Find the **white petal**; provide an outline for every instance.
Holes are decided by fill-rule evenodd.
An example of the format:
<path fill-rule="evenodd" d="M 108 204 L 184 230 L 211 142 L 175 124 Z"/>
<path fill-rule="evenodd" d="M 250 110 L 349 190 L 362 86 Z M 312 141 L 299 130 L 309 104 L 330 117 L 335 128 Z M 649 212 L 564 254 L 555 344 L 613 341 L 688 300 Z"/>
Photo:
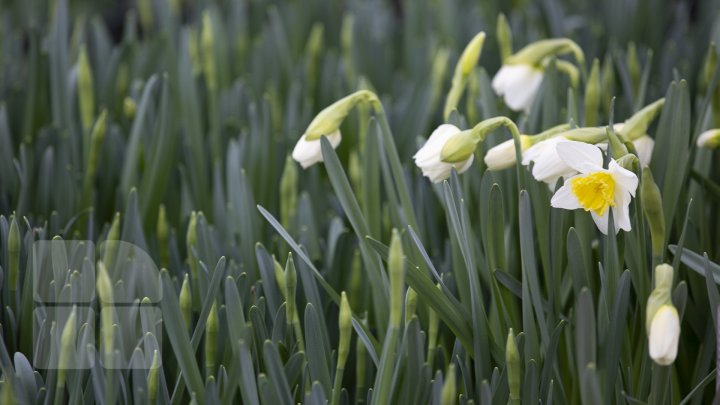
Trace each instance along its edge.
<path fill-rule="evenodd" d="M 631 231 L 631 225 L 629 207 L 631 200 L 630 194 L 626 191 L 621 191 L 619 192 L 616 190 L 614 199 L 615 207 L 612 207 L 614 224 L 616 233 L 621 229 L 627 232 Z"/>
<path fill-rule="evenodd" d="M 518 64 L 516 65 L 503 65 L 493 79 L 492 86 L 497 94 L 504 97 L 505 103 L 513 110 L 518 111 L 523 110 L 527 111 L 530 108 L 543 79 L 543 71 L 526 64 Z"/>
<path fill-rule="evenodd" d="M 578 173 L 567 165 L 559 156 L 555 147 L 558 143 L 566 141 L 566 138 L 557 136 L 540 142 L 534 145 L 524 152 L 522 163 L 524 165 L 529 166 L 530 162 L 534 162 L 532 172 L 533 176 L 536 180 L 545 182 L 553 187 L 560 177 L 568 178 Z"/>
<path fill-rule="evenodd" d="M 716 148 L 720 145 L 720 129 L 712 129 L 702 132 L 698 138 L 696 143 L 698 147 L 711 149 Z"/>
<path fill-rule="evenodd" d="M 638 179 L 636 174 L 622 167 L 616 163 L 616 161 L 611 159 L 608 166 L 608 172 L 612 175 L 616 185 L 616 192 L 623 190 L 627 192 L 634 198 L 638 184 Z"/>
<path fill-rule="evenodd" d="M 640 162 L 643 166 L 649 165 L 651 161 L 654 145 L 654 141 L 649 135 L 645 135 L 632 142 L 637 152 L 638 158 Z"/>
<path fill-rule="evenodd" d="M 557 143 L 556 149 L 559 156 L 566 164 L 578 172 L 583 173 L 602 170 L 603 160 L 602 153 L 598 147 L 583 142 L 571 141 Z"/>
<path fill-rule="evenodd" d="M 448 124 L 444 124 L 439 126 L 421 148 L 414 156 L 415 163 L 421 170 L 424 176 L 429 178 L 432 182 L 436 183 L 448 178 L 454 166 L 459 173 L 466 171 L 470 166 L 474 159 L 473 155 L 464 161 L 451 164 L 441 161 L 440 156 L 442 149 L 446 143 L 451 137 L 460 132 L 459 128 Z"/>
<path fill-rule="evenodd" d="M 556 191 L 551 200 L 551 206 L 557 208 L 572 210 L 582 208 L 576 196 L 572 193 L 571 184 L 571 180 L 567 180 L 565 184 Z"/>
<path fill-rule="evenodd" d="M 606 235 L 608 234 L 609 211 L 609 209 L 605 214 L 601 216 L 597 214 L 593 211 L 590 211 L 593 220 L 600 231 L 602 233 Z M 616 232 L 617 234 L 617 229 Z"/>
<path fill-rule="evenodd" d="M 671 305 L 663 305 L 656 312 L 652 320 L 649 332 L 649 353 L 651 358 L 657 363 L 661 365 L 669 365 L 673 363 L 677 355 L 678 344 L 680 332 L 680 320 L 676 309 Z"/>
<path fill-rule="evenodd" d="M 305 169 L 319 162 L 323 161 L 321 145 L 320 139 L 312 140 L 310 141 L 306 140 L 306 134 L 303 134 L 294 147 L 292 154 L 292 158 L 298 162 Z M 341 143 L 341 132 L 338 130 L 328 135 L 328 139 L 333 147 L 334 149 Z"/>

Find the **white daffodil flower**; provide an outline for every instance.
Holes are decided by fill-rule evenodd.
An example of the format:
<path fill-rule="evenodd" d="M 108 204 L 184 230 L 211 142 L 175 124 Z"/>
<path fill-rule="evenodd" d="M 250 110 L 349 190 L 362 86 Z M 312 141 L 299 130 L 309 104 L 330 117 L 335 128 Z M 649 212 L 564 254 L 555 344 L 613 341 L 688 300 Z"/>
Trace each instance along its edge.
<path fill-rule="evenodd" d="M 535 179 L 547 183 L 552 189 L 560 177 L 566 178 L 576 175 L 578 172 L 562 160 L 558 154 L 556 147 L 560 142 L 567 142 L 567 139 L 561 136 L 557 136 L 539 142 L 528 149 L 523 153 L 522 165 L 528 166 L 533 162 L 532 174 Z"/>
<path fill-rule="evenodd" d="M 292 153 L 292 158 L 295 160 L 305 169 L 323 160 L 320 138 L 308 141 L 307 139 L 307 134 L 303 134 L 295 146 Z M 341 134 L 338 129 L 326 136 L 327 137 L 334 149 L 341 143 Z"/>
<path fill-rule="evenodd" d="M 720 129 L 712 129 L 704 132 L 698 137 L 697 142 L 697 146 L 701 148 L 714 149 L 720 147 Z"/>
<path fill-rule="evenodd" d="M 580 208 L 590 212 L 592 217 L 598 228 L 602 233 L 607 234 L 609 213 L 612 209 L 616 233 L 620 229 L 627 231 L 631 230 L 629 207 L 631 199 L 635 194 L 638 184 L 638 179 L 635 174 L 623 168 L 611 159 L 607 169 L 603 169 L 603 156 L 601 151 L 597 146 L 575 141 L 566 141 L 556 143 L 556 151 L 561 160 L 579 174 L 567 179 L 564 184 L 553 196 L 551 202 L 552 207 L 572 210 Z"/>
<path fill-rule="evenodd" d="M 665 304 L 659 308 L 653 317 L 649 332 L 649 352 L 650 356 L 657 364 L 665 366 L 673 363 L 677 355 L 679 337 L 680 335 L 680 321 L 677 310 L 671 304 Z"/>
<path fill-rule="evenodd" d="M 496 74 L 492 81 L 492 88 L 498 95 L 504 97 L 505 104 L 514 111 L 523 111 L 528 112 L 533 102 L 543 80 L 544 72 L 542 69 L 529 64 L 520 63 L 518 64 L 504 64 Z"/>
<path fill-rule="evenodd" d="M 432 182 L 437 183 L 448 178 L 453 167 L 461 174 L 470 167 L 474 159 L 473 153 L 465 160 L 460 162 L 452 163 L 445 162 L 441 160 L 441 152 L 448 140 L 462 131 L 455 126 L 448 124 L 443 124 L 433 131 L 429 138 L 413 157 L 417 166 L 422 170 L 424 176 L 429 178 Z"/>
<path fill-rule="evenodd" d="M 501 170 L 509 168 L 516 164 L 516 157 L 514 139 L 510 139 L 499 144 L 489 149 L 486 153 L 484 160 L 489 170 Z M 530 137 L 526 135 L 520 135 L 521 154 L 530 147 Z"/>

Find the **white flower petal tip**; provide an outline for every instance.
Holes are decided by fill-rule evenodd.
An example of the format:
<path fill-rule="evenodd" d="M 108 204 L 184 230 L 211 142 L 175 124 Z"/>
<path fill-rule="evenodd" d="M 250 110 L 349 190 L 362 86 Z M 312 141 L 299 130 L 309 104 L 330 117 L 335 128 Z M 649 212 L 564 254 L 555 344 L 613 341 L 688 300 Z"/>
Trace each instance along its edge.
<path fill-rule="evenodd" d="M 292 154 L 292 158 L 300 164 L 303 169 L 306 169 L 315 164 L 323 161 L 321 143 L 321 139 L 311 140 L 309 141 L 306 139 L 307 135 L 303 134 L 294 147 Z M 327 137 L 334 149 L 341 143 L 341 134 L 339 129 L 327 136 Z"/>
<path fill-rule="evenodd" d="M 517 163 L 515 149 L 514 139 L 510 139 L 495 146 L 488 150 L 484 158 L 484 162 L 489 170 L 502 170 L 512 167 Z M 520 138 L 521 148 L 521 152 L 526 150 L 529 146 L 530 143 L 528 135 L 521 135 Z"/>
<path fill-rule="evenodd" d="M 720 129 L 712 129 L 701 133 L 697 140 L 697 146 L 701 148 L 714 149 L 720 147 Z"/>
<path fill-rule="evenodd" d="M 604 234 L 608 233 L 610 212 L 612 212 L 614 229 L 616 233 L 620 230 L 631 231 L 631 225 L 629 207 L 632 198 L 635 194 L 638 184 L 638 179 L 636 174 L 621 167 L 612 159 L 607 170 L 602 167 L 603 158 L 599 148 L 585 143 L 572 141 L 557 142 L 556 150 L 560 159 L 568 166 L 580 172 L 577 176 L 567 179 L 566 183 L 556 192 L 551 201 L 553 207 L 565 209 L 572 209 L 581 208 L 590 213 L 599 230 Z"/>
<path fill-rule="evenodd" d="M 664 305 L 657 310 L 653 317 L 650 328 L 649 335 L 649 352 L 650 356 L 657 364 L 665 366 L 672 364 L 676 360 L 680 331 L 680 320 L 677 310 L 671 305 Z"/>
<path fill-rule="evenodd" d="M 651 160 L 655 141 L 649 135 L 645 135 L 632 142 L 636 150 L 638 158 L 642 166 L 650 165 Z"/>
<path fill-rule="evenodd" d="M 453 136 L 461 132 L 456 126 L 448 124 L 443 124 L 433 131 L 431 135 L 425 143 L 413 157 L 416 165 L 420 168 L 424 176 L 429 178 L 434 183 L 441 182 L 449 177 L 453 168 L 459 173 L 463 173 L 471 166 L 474 159 L 474 155 L 461 162 L 451 163 L 443 162 L 440 157 L 443 148 L 448 140 Z"/>
<path fill-rule="evenodd" d="M 557 136 L 542 141 L 530 147 L 523 152 L 522 165 L 529 166 L 533 161 L 532 174 L 537 181 L 546 182 L 550 187 L 554 187 L 560 177 L 567 178 L 575 175 L 577 172 L 565 163 L 559 156 L 556 149 L 558 143 L 566 141 L 565 137 Z"/>
<path fill-rule="evenodd" d="M 515 111 L 523 111 L 528 112 L 533 102 L 543 80 L 544 72 L 537 68 L 527 64 L 516 64 L 512 65 L 503 65 L 492 80 L 492 87 L 497 94 L 504 97 L 504 101 L 508 107 Z"/>

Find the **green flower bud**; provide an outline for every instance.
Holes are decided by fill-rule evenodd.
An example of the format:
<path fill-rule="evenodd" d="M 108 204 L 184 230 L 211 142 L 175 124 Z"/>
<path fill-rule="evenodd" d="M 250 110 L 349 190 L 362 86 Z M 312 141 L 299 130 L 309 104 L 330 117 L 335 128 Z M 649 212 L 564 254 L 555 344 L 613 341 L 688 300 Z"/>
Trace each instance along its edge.
<path fill-rule="evenodd" d="M 634 141 L 640 138 L 646 134 L 649 126 L 661 111 L 666 99 L 662 98 L 646 106 L 627 119 L 618 131 L 626 140 Z"/>
<path fill-rule="evenodd" d="M 643 212 L 650 229 L 653 259 L 656 263 L 662 261 L 663 257 L 666 229 L 665 218 L 660 189 L 654 181 L 650 167 L 643 167 L 639 197 L 642 203 Z"/>
<path fill-rule="evenodd" d="M 93 123 L 95 106 L 92 69 L 89 62 L 86 47 L 83 45 L 80 49 L 78 63 L 78 94 L 80 115 L 82 126 L 84 131 L 89 131 Z"/>
<path fill-rule="evenodd" d="M 133 119 L 135 116 L 137 108 L 136 102 L 130 97 L 125 97 L 123 101 L 123 115 L 129 119 Z"/>
<path fill-rule="evenodd" d="M 513 330 L 512 327 L 509 331 L 507 339 L 505 355 L 506 359 L 506 372 L 508 380 L 509 392 L 510 399 L 508 403 L 515 404 L 520 404 L 521 376 L 521 365 L 520 356 Z"/>
<path fill-rule="evenodd" d="M 156 229 L 160 253 L 161 265 L 164 269 L 169 267 L 169 247 L 170 227 L 167 219 L 166 210 L 163 203 L 159 207 Z"/>
<path fill-rule="evenodd" d="M 217 74 L 214 46 L 214 39 L 213 24 L 211 16 L 209 12 L 205 11 L 202 16 L 202 23 L 200 40 L 202 49 L 202 67 L 208 88 L 209 89 L 214 92 L 217 88 Z"/>
<path fill-rule="evenodd" d="M 217 358 L 217 339 L 220 327 L 219 326 L 219 320 L 217 308 L 217 304 L 213 303 L 207 319 L 205 342 L 205 354 L 206 374 L 207 378 L 213 376 Z"/>
<path fill-rule="evenodd" d="M 351 84 L 354 83 L 356 75 L 355 70 L 355 63 L 353 55 L 354 31 L 354 18 L 352 14 L 346 14 L 343 18 L 341 27 L 340 40 L 343 58 L 344 62 L 345 74 L 347 82 Z"/>
<path fill-rule="evenodd" d="M 91 133 L 87 164 L 83 181 L 83 206 L 87 207 L 91 206 L 93 182 L 95 178 L 96 173 L 101 151 L 101 147 L 106 133 L 107 125 L 107 117 L 108 113 L 106 109 L 103 109 L 94 126 Z"/>
<path fill-rule="evenodd" d="M 637 92 L 640 84 L 641 70 L 640 63 L 635 43 L 631 41 L 628 45 L 626 60 L 628 71 L 630 78 L 632 86 L 634 92 Z"/>
<path fill-rule="evenodd" d="M 714 42 L 711 42 L 708 48 L 703 66 L 703 68 L 698 81 L 698 89 L 700 94 L 705 93 L 711 81 L 718 62 L 718 55 L 717 48 Z"/>
<path fill-rule="evenodd" d="M 593 60 L 592 66 L 585 89 L 585 126 L 593 126 L 597 125 L 598 119 L 598 110 L 602 93 L 602 87 L 600 77 L 600 64 L 597 58 Z"/>
<path fill-rule="evenodd" d="M 188 274 L 186 273 L 182 284 L 179 296 L 179 304 L 186 330 L 190 330 L 193 302 L 193 298 L 192 296 L 190 283 Z"/>
<path fill-rule="evenodd" d="M 339 323 L 339 339 L 338 350 L 337 369 L 344 369 L 349 354 L 352 331 L 352 312 L 345 292 L 341 292 L 341 299 L 338 325 Z"/>
<path fill-rule="evenodd" d="M 284 169 L 280 181 L 280 211 L 282 224 L 289 229 L 295 216 L 297 204 L 298 188 L 298 173 L 297 168 L 291 156 L 287 156 Z"/>
<path fill-rule="evenodd" d="M 671 291 L 673 285 L 674 269 L 669 265 L 664 263 L 659 265 L 655 268 L 655 288 L 650 295 L 647 302 L 646 311 L 646 328 L 649 333 L 652 321 L 655 315 L 660 308 L 665 305 L 672 305 Z"/>
<path fill-rule="evenodd" d="M 285 278 L 284 269 L 280 263 L 276 260 L 273 255 L 274 269 L 275 279 L 279 290 L 282 296 L 286 299 L 285 282 Z"/>
<path fill-rule="evenodd" d="M 96 283 L 96 287 L 99 299 L 102 307 L 114 304 L 113 291 L 113 287 L 112 282 L 105 265 L 102 261 L 97 262 Z"/>
<path fill-rule="evenodd" d="M 388 266 L 390 278 L 390 323 L 392 327 L 399 328 L 401 323 L 402 309 L 403 309 L 404 273 L 405 269 L 404 264 L 404 256 L 400 236 L 398 230 L 393 228 L 388 257 Z"/>
<path fill-rule="evenodd" d="M 103 257 L 102 261 L 108 268 L 112 269 L 114 266 L 117 253 L 118 245 L 118 241 L 120 237 L 120 214 L 121 213 L 117 212 L 114 217 L 113 221 L 106 237 L 104 248 Z"/>
<path fill-rule="evenodd" d="M 379 102 L 376 95 L 368 90 L 360 90 L 337 101 L 324 109 L 316 115 L 309 125 L 306 131 L 306 141 L 319 140 L 322 135 L 329 135 L 338 130 L 350 111 L 360 102 Z"/>
<path fill-rule="evenodd" d="M 455 163 L 464 162 L 474 154 L 478 142 L 476 137 L 474 137 L 472 131 L 468 130 L 454 135 L 446 142 L 441 151 L 440 160 L 447 163 Z"/>
<path fill-rule="evenodd" d="M 602 106 L 603 110 L 609 113 L 609 109 L 612 103 L 612 99 L 614 95 L 615 83 L 615 66 L 612 58 L 609 54 L 604 57 L 601 75 L 602 93 Z"/>
<path fill-rule="evenodd" d="M 158 351 L 154 349 L 152 364 L 151 362 L 151 367 L 148 373 L 147 381 L 148 391 L 148 395 L 150 404 L 155 404 L 156 402 L 158 390 L 159 362 L 159 358 Z"/>
<path fill-rule="evenodd" d="M 65 384 L 66 371 L 72 367 L 71 361 L 74 359 L 75 349 L 76 328 L 77 318 L 76 313 L 77 309 L 73 305 L 73 309 L 68 318 L 62 331 L 60 343 L 60 350 L 58 360 L 58 374 L 57 387 L 61 389 Z"/>
<path fill-rule="evenodd" d="M 457 403 L 457 392 L 456 381 L 455 364 L 451 363 L 448 368 L 441 393 L 441 405 L 453 405 Z"/>
<path fill-rule="evenodd" d="M 448 48 L 440 48 L 436 53 L 433 59 L 431 74 L 431 105 L 435 106 L 439 100 L 442 91 L 443 83 L 450 55 Z"/>
<path fill-rule="evenodd" d="M 512 31 L 506 18 L 504 14 L 500 13 L 498 16 L 497 21 L 496 36 L 497 34 L 498 41 L 501 57 L 501 61 L 504 63 L 512 53 Z"/>
<path fill-rule="evenodd" d="M 289 325 L 296 321 L 297 314 L 295 297 L 296 297 L 297 274 L 292 255 L 292 253 L 290 253 L 287 260 L 284 274 L 285 284 L 286 310 L 286 320 Z"/>
<path fill-rule="evenodd" d="M 409 323 L 415 315 L 417 306 L 418 298 L 417 294 L 413 288 L 408 287 L 405 298 L 405 326 Z"/>
<path fill-rule="evenodd" d="M 480 56 L 485 37 L 485 32 L 480 32 L 470 41 L 459 58 L 455 70 L 450 91 L 449 91 L 444 110 L 444 116 L 446 121 L 450 114 L 456 107 L 461 97 L 466 85 L 468 78 L 474 69 Z"/>

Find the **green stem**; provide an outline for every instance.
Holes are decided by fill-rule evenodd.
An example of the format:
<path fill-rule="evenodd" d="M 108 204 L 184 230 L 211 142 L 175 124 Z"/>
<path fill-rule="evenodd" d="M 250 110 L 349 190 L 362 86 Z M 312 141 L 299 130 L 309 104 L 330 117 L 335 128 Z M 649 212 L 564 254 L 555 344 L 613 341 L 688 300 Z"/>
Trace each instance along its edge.
<path fill-rule="evenodd" d="M 341 385 L 344 373 L 344 366 L 341 366 L 338 364 L 335 375 L 332 394 L 332 398 L 330 404 L 333 405 L 337 405 L 340 403 L 340 399 Z"/>

